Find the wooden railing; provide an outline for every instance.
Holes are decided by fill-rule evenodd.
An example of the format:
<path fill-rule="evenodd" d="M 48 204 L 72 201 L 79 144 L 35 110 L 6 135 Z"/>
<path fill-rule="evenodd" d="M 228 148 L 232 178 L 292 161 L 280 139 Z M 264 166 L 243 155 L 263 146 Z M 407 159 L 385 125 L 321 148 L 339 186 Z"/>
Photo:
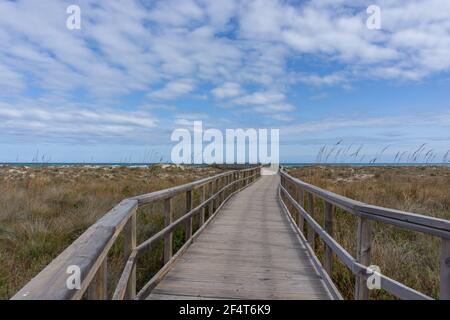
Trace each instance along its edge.
<path fill-rule="evenodd" d="M 289 211 L 287 204 L 293 207 L 291 220 L 296 220 L 298 229 L 307 240 L 307 248 L 314 254 L 316 235 L 325 243 L 325 247 L 323 267 L 327 276 L 331 279 L 333 260 L 333 253 L 345 264 L 356 277 L 355 290 L 355 299 L 369 299 L 369 291 L 366 281 L 367 277 L 375 273 L 369 267 L 371 263 L 371 254 L 372 240 L 371 221 L 378 221 L 409 230 L 440 237 L 441 241 L 440 272 L 440 300 L 450 300 L 450 221 L 366 204 L 336 194 L 311 185 L 289 175 L 285 170 L 281 169 L 279 195 L 285 209 Z M 357 248 L 356 258 L 352 257 L 333 237 L 333 207 L 338 207 L 356 216 L 358 220 L 357 229 Z M 432 298 L 404 285 L 382 274 L 377 274 L 380 278 L 381 288 L 400 299 L 430 299 Z M 324 203 L 324 228 L 312 216 L 316 199 L 321 199 Z M 306 237 L 303 235 L 305 220 L 307 224 Z M 307 211 L 303 206 L 306 201 Z"/>
<path fill-rule="evenodd" d="M 153 288 L 157 285 L 175 259 L 183 253 L 186 249 L 211 220 L 224 203 L 235 193 L 246 187 L 257 179 L 260 175 L 260 167 L 253 167 L 248 169 L 231 171 L 179 186 L 131 198 L 124 200 L 93 225 L 16 294 L 12 299 L 32 299 L 47 300 L 80 299 L 84 297 L 91 299 L 107 299 L 108 267 L 108 253 L 120 234 L 124 234 L 124 265 L 122 273 L 113 294 L 112 299 L 145 299 Z M 164 201 L 164 211 L 165 227 L 141 244 L 137 245 L 136 240 L 136 217 L 138 208 L 155 202 Z M 164 240 L 164 265 L 137 294 L 136 292 L 136 268 L 137 258 L 152 248 L 159 240 Z M 182 193 L 186 193 L 186 213 L 177 220 L 173 221 L 173 209 L 172 198 Z M 176 228 L 185 225 L 185 243 L 173 256 L 173 233 Z M 80 288 L 72 288 L 67 282 L 74 266 L 80 270 Z M 194 190 L 200 190 L 200 204 L 193 209 L 193 196 Z M 193 234 L 193 216 L 199 216 L 199 229 Z M 208 206 L 210 215 L 205 222 L 205 210 Z"/>

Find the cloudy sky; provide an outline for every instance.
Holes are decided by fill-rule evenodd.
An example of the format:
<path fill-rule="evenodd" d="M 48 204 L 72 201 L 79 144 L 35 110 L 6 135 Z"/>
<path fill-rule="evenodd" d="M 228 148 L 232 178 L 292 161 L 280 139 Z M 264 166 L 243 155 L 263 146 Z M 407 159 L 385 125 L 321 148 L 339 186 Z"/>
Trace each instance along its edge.
<path fill-rule="evenodd" d="M 0 0 L 0 162 L 28 162 L 36 159 L 57 162 L 132 162 L 168 160 L 172 146 L 170 135 L 175 128 L 191 128 L 192 120 L 202 120 L 205 128 L 280 128 L 282 161 L 297 162 L 314 161 L 323 146 L 330 161 L 349 161 L 349 155 L 360 149 L 357 160 L 392 161 L 402 153 L 405 160 L 424 143 L 422 157 L 442 161 L 450 146 L 450 0 L 380 0 L 376 1 L 342 0 L 303 1 L 275 0 L 134 0 L 95 1 L 91 0 Z M 66 26 L 68 5 L 78 5 L 81 9 L 81 30 L 69 30 Z M 369 30 L 366 26 L 368 5 L 381 7 L 381 30 Z"/>

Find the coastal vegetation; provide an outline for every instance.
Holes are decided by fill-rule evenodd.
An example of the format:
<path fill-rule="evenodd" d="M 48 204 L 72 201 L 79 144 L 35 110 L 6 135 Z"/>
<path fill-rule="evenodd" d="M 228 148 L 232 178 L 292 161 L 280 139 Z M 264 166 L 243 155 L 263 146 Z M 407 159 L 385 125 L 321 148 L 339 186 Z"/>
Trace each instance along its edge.
<path fill-rule="evenodd" d="M 122 199 L 175 186 L 219 173 L 226 168 L 212 167 L 195 167 L 168 165 L 157 165 L 148 167 L 92 166 L 0 166 L 0 299 L 8 299 L 50 262 L 91 225 Z M 372 204 L 450 220 L 450 171 L 448 166 L 371 166 L 363 167 L 316 165 L 312 166 L 287 168 L 288 172 L 304 181 L 350 198 Z M 379 223 L 373 223 L 373 240 L 372 263 L 380 267 L 381 272 L 394 279 L 435 298 L 439 298 L 439 239 Z M 356 249 L 356 220 L 354 216 L 341 210 L 335 210 L 334 228 L 336 240 L 354 256 Z M 138 242 L 148 238 L 163 227 L 162 202 L 139 210 L 137 228 Z M 163 254 L 162 246 L 157 247 L 142 258 L 138 265 L 137 278 L 138 287 L 162 266 Z M 353 297 L 354 278 L 349 270 L 336 259 L 333 266 L 333 279 L 346 299 Z M 120 238 L 109 254 L 108 261 L 111 283 L 117 281 L 122 267 L 121 244 Z M 174 199 L 174 213 L 177 218 L 185 211 L 185 200 L 182 195 Z M 174 232 L 174 247 L 178 248 L 184 243 L 184 228 Z M 389 299 L 394 298 L 382 290 L 375 290 L 371 292 L 371 299 Z M 318 200 L 313 216 L 323 225 L 322 205 Z M 318 258 L 323 259 L 323 244 L 317 242 Z M 194 193 L 194 202 L 199 200 L 199 195 Z"/>
<path fill-rule="evenodd" d="M 124 198 L 156 191 L 186 183 L 221 172 L 220 169 L 209 167 L 192 167 L 157 165 L 151 167 L 77 166 L 43 166 L 29 167 L 0 166 L 0 299 L 8 299 L 40 271 L 90 226 Z M 161 229 L 163 224 L 162 207 L 157 204 L 140 210 L 138 214 L 137 233 L 138 241 L 142 241 Z M 149 279 L 148 274 L 159 270 L 162 259 L 162 248 L 156 248 L 144 257 L 146 263 L 140 263 L 143 269 L 138 271 L 138 279 Z M 113 248 L 109 258 L 109 268 L 112 273 L 111 281 L 116 281 L 119 275 L 122 258 L 121 253 L 121 241 Z M 174 203 L 175 215 L 183 212 L 184 199 L 179 199 Z M 184 240 L 183 229 L 174 234 L 176 245 L 181 246 Z"/>

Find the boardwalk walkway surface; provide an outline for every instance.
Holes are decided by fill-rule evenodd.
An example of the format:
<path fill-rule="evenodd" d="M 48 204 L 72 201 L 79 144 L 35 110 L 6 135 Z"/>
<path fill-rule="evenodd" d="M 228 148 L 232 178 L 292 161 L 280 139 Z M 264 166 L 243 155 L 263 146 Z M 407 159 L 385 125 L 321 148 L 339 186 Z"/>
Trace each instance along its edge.
<path fill-rule="evenodd" d="M 234 196 L 221 210 L 217 216 L 180 258 L 176 260 L 172 268 L 152 292 L 147 299 L 331 299 L 330 294 L 308 255 L 304 244 L 291 225 L 278 200 L 279 175 L 264 176 L 249 187 Z"/>

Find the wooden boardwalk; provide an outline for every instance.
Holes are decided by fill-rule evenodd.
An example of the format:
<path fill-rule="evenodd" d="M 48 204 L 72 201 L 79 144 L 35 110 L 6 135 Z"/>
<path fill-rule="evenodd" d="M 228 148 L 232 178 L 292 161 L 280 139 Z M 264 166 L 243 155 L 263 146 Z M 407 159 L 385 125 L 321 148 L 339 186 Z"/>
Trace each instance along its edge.
<path fill-rule="evenodd" d="M 439 278 L 440 299 L 450 300 L 450 221 L 413 213 L 362 203 L 303 182 L 282 169 L 275 175 L 265 175 L 270 168 L 254 166 L 247 168 L 231 170 L 182 185 L 126 199 L 120 202 L 86 231 L 19 291 L 13 298 L 20 300 L 73 300 L 85 298 L 95 300 L 149 299 L 153 300 L 172 299 L 343 299 L 330 277 L 333 273 L 333 260 L 337 259 L 351 271 L 355 279 L 354 298 L 358 300 L 370 299 L 370 292 L 367 282 L 368 276 L 378 277 L 380 288 L 400 299 L 431 300 L 431 297 L 371 269 L 372 223 L 375 222 L 440 238 Z M 163 204 L 164 227 L 141 243 L 137 243 L 137 221 L 138 209 L 156 203 Z M 348 252 L 334 239 L 334 227 L 337 208 L 356 218 L 356 258 Z M 142 288 L 136 287 L 138 257 L 158 246 L 162 240 L 164 247 L 164 265 Z M 120 233 L 123 237 L 123 269 L 112 295 L 108 289 L 108 256 Z M 173 199 L 181 194 L 186 201 L 184 214 L 175 220 Z M 181 228 L 185 229 L 185 242 L 177 251 L 173 250 L 173 232 Z M 74 275 L 67 271 L 76 266 L 81 276 L 79 289 L 67 285 Z M 323 242 L 322 263 L 316 257 L 316 245 Z M 199 229 L 193 234 L 192 222 L 195 217 L 199 223 Z M 318 213 L 323 216 L 322 225 L 314 219 Z M 194 194 L 200 199 L 194 204 Z"/>
<path fill-rule="evenodd" d="M 181 257 L 176 260 L 171 269 L 157 286 L 153 290 L 148 299 L 330 299 L 331 295 L 308 254 L 305 245 L 293 227 L 287 216 L 283 211 L 278 199 L 279 174 L 271 176 L 263 176 L 252 185 L 237 194 L 227 202 L 218 214 Z"/>

